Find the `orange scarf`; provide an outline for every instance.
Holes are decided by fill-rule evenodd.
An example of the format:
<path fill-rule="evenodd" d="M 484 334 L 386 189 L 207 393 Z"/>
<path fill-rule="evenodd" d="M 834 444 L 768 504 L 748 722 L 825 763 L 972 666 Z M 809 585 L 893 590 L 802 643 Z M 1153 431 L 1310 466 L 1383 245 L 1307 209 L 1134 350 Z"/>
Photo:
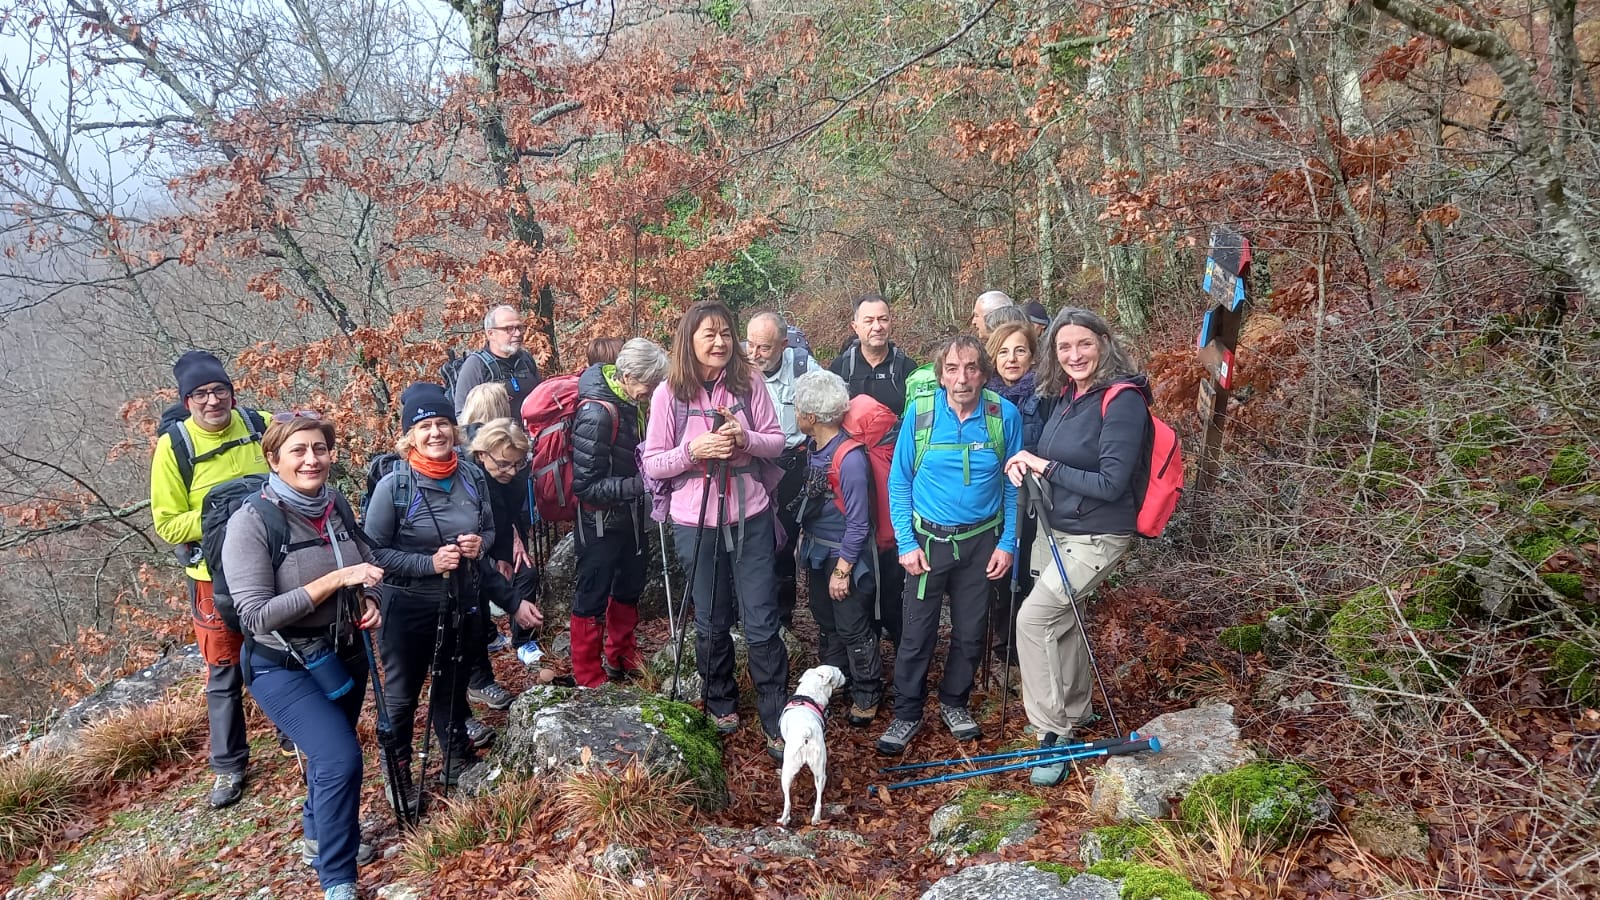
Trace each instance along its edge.
<path fill-rule="evenodd" d="M 458 454 L 453 449 L 449 459 L 442 461 L 434 460 L 425 456 L 414 448 L 408 451 L 407 460 L 408 464 L 418 473 L 426 477 L 436 480 L 443 480 L 451 477 L 456 473 L 458 465 Z"/>

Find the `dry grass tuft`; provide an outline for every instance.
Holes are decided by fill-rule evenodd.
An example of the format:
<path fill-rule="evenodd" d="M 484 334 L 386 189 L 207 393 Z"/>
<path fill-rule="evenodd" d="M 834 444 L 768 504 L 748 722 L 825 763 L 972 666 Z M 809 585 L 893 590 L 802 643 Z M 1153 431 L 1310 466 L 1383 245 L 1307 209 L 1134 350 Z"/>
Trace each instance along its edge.
<path fill-rule="evenodd" d="M 152 705 L 128 711 L 98 723 L 84 732 L 80 746 L 73 753 L 73 764 L 82 777 L 95 782 L 133 779 L 172 761 L 190 758 L 203 741 L 206 730 L 206 714 L 204 705 L 177 698 L 169 698 Z"/>
<path fill-rule="evenodd" d="M 452 801 L 422 826 L 408 836 L 402 849 L 402 858 L 409 869 L 417 873 L 433 872 L 442 860 L 483 844 L 509 841 L 531 822 L 545 798 L 541 783 L 533 778 L 496 784 L 491 794 L 475 798 Z"/>
<path fill-rule="evenodd" d="M 636 759 L 621 769 L 597 768 L 578 771 L 567 778 L 558 789 L 558 804 L 573 823 L 592 826 L 608 839 L 626 841 L 668 831 L 683 823 L 688 817 L 688 810 L 682 800 L 682 786 L 673 780 L 653 774 Z"/>
<path fill-rule="evenodd" d="M 0 762 L 0 859 L 8 863 L 39 850 L 50 842 L 72 819 L 76 813 L 80 778 L 59 754 L 28 752 Z"/>
<path fill-rule="evenodd" d="M 883 879 L 864 885 L 841 884 L 836 882 L 823 880 L 820 876 L 815 883 L 807 887 L 805 896 L 813 900 L 890 900 L 903 895 L 903 890 L 889 879 Z"/>
<path fill-rule="evenodd" d="M 1280 853 L 1271 852 L 1245 834 L 1242 816 L 1235 810 L 1223 811 L 1214 806 L 1206 808 L 1204 821 L 1197 826 L 1182 828 L 1154 826 L 1144 829 L 1150 838 L 1150 843 L 1136 851 L 1136 860 L 1182 874 L 1194 885 L 1225 885 L 1238 879 L 1258 883 L 1275 881 L 1279 885 L 1286 883 L 1288 874 L 1297 867 L 1303 843 L 1297 843 Z"/>
<path fill-rule="evenodd" d="M 118 878 L 109 886 L 93 893 L 94 900 L 139 900 L 164 893 L 178 886 L 189 869 L 180 854 L 175 853 L 168 855 L 142 855 L 125 864 Z"/>

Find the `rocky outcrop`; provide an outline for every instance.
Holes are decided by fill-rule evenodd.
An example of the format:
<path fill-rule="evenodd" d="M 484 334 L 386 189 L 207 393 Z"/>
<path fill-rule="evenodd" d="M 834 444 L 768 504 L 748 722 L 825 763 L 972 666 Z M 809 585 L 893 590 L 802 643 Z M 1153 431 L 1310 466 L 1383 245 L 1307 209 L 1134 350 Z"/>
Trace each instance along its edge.
<path fill-rule="evenodd" d="M 1167 798 L 1184 795 L 1203 776 L 1225 773 L 1255 759 L 1256 753 L 1241 740 L 1231 705 L 1219 704 L 1163 714 L 1136 729 L 1142 737 L 1159 737 L 1162 748 L 1159 753 L 1141 753 L 1110 757 L 1095 775 L 1091 809 L 1111 820 L 1139 822 L 1165 818 L 1172 812 Z"/>

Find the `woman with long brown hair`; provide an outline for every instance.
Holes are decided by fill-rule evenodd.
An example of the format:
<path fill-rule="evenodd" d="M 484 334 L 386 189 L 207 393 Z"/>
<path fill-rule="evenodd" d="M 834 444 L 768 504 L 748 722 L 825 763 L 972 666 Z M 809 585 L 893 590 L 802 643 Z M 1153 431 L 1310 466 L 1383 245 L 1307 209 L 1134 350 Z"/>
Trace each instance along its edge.
<path fill-rule="evenodd" d="M 703 682 L 704 707 L 723 734 L 739 729 L 731 626 L 741 621 L 749 648 L 749 670 L 758 694 L 758 709 L 769 753 L 781 761 L 784 752 L 778 723 L 788 691 L 788 656 L 779 631 L 775 573 L 775 518 L 769 494 L 785 439 L 769 396 L 743 351 L 734 314 L 721 303 L 705 301 L 691 305 L 677 326 L 667 378 L 653 393 L 642 457 L 644 474 L 670 489 L 668 511 L 680 560 L 692 579 L 690 589 L 695 611 L 696 663 Z"/>

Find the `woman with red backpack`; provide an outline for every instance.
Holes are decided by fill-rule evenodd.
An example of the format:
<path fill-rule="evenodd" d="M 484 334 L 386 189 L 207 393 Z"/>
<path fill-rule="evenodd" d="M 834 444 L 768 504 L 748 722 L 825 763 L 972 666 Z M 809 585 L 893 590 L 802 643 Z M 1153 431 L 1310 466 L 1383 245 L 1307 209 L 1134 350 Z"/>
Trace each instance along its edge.
<path fill-rule="evenodd" d="M 807 569 L 810 608 L 819 631 L 819 661 L 836 667 L 846 674 L 853 703 L 848 714 L 849 724 L 864 728 L 875 719 L 882 693 L 882 664 L 878 637 L 873 623 L 878 573 L 872 518 L 874 483 L 867 449 L 842 428 L 852 402 L 844 379 L 830 371 L 820 370 L 803 374 L 794 384 L 794 407 L 799 430 L 808 437 L 806 477 L 794 511 L 803 533 L 798 548 L 799 560 Z"/>
<path fill-rule="evenodd" d="M 743 351 L 733 313 L 720 302 L 701 301 L 688 308 L 676 330 L 667 378 L 653 393 L 642 457 L 643 473 L 670 491 L 667 514 L 673 524 L 673 540 L 689 581 L 694 608 L 696 665 L 703 682 L 704 706 L 722 734 L 732 733 L 740 727 L 731 627 L 741 621 L 749 650 L 748 661 L 769 756 L 782 761 L 784 749 L 778 722 L 788 693 L 788 655 L 781 637 L 775 571 L 775 518 L 768 493 L 781 473 L 775 462 L 786 442 L 769 395 Z"/>
<path fill-rule="evenodd" d="M 1036 451 L 1023 450 L 1008 461 L 1006 471 L 1013 483 L 1036 482 L 1048 493 L 1030 562 L 1036 581 L 1017 613 L 1016 642 L 1026 713 L 1046 747 L 1066 740 L 1089 712 L 1093 682 L 1085 624 L 1087 597 L 1105 580 L 1133 543 L 1139 511 L 1136 486 L 1146 455 L 1150 421 L 1148 387 L 1101 317 L 1082 308 L 1062 309 L 1047 330 L 1038 367 L 1038 393 L 1049 407 Z M 1029 778 L 1035 785 L 1057 785 L 1065 776 L 1067 763 L 1048 763 L 1034 768 Z M 1106 403 L 1108 389 L 1121 382 L 1135 387 L 1119 391 Z"/>
<path fill-rule="evenodd" d="M 662 348 L 645 338 L 627 340 L 611 363 L 592 364 L 579 376 L 578 399 L 571 430 L 572 490 L 580 505 L 574 526 L 577 555 L 577 579 L 570 622 L 573 679 L 581 687 L 598 687 L 610 680 L 641 675 L 642 664 L 635 634 L 638 618 L 638 602 L 645 584 L 649 547 L 646 525 L 649 510 L 638 462 L 638 449 L 645 428 L 644 404 L 666 376 L 669 358 Z"/>

